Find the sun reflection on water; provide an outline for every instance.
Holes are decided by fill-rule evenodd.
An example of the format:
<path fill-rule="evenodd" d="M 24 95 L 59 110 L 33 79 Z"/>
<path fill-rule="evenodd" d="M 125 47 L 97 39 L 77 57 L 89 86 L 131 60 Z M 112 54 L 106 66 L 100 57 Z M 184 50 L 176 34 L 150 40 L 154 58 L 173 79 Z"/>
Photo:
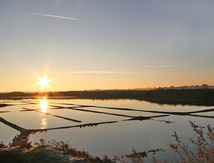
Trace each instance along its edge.
<path fill-rule="evenodd" d="M 40 108 L 41 112 L 46 113 L 47 113 L 48 107 L 48 101 L 47 97 L 43 97 L 40 101 Z"/>
<path fill-rule="evenodd" d="M 48 126 L 47 122 L 47 118 L 42 118 L 41 123 L 41 128 L 43 129 L 47 128 L 47 124 Z"/>

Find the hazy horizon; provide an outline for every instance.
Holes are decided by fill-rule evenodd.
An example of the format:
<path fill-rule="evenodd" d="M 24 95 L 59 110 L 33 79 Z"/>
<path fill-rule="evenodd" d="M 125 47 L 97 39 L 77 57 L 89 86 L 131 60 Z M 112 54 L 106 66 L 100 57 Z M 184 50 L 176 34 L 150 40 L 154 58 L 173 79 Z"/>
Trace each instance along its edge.
<path fill-rule="evenodd" d="M 7 1 L 0 1 L 0 54 L 1 66 L 0 73 L 1 79 L 0 92 L 21 91 L 27 92 L 36 91 L 40 91 L 40 87 L 45 85 L 44 81 L 39 87 L 38 83 L 39 77 L 46 76 L 49 81 L 49 86 L 44 90 L 51 91 L 82 90 L 107 89 L 124 89 L 147 88 L 192 85 L 200 85 L 204 83 L 210 85 L 214 85 L 214 67 L 213 63 L 214 57 L 213 53 L 214 47 L 212 44 L 214 40 L 214 2 L 206 0 L 202 1 L 198 0 L 177 0 L 173 1 L 169 0 L 138 0 L 134 1 L 128 0 L 109 0 L 105 1 L 95 0 L 90 1 L 86 0 L 51 0 L 43 1 L 23 0 L 15 1 L 9 0 Z"/>

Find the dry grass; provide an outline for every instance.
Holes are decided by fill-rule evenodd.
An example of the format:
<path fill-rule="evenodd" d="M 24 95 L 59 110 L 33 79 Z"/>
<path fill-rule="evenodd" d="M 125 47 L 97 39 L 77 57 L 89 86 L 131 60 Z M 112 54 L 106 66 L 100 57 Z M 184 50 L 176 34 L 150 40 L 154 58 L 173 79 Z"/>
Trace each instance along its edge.
<path fill-rule="evenodd" d="M 174 157 L 174 160 L 160 160 L 154 156 L 152 158 L 151 162 L 155 163 L 162 162 L 166 163 L 170 162 L 193 163 L 214 163 L 214 128 L 209 125 L 205 127 L 196 125 L 194 122 L 189 121 L 191 126 L 191 128 L 194 132 L 196 136 L 194 138 L 190 138 L 190 140 L 188 143 L 184 143 L 175 131 L 173 135 L 172 135 L 175 139 L 174 143 L 170 144 L 170 147 L 174 153 L 178 156 L 178 159 Z M 135 163 L 144 163 L 144 157 L 142 156 L 142 152 L 137 152 L 134 148 L 132 154 L 130 154 L 128 160 L 120 157 L 116 159 L 120 161 L 121 162 L 126 163 L 130 162 Z"/>
<path fill-rule="evenodd" d="M 107 157 L 109 156 L 103 156 L 103 158 L 97 157 L 95 157 L 91 155 L 86 151 L 82 150 L 79 150 L 75 148 L 73 148 L 69 145 L 68 144 L 63 142 L 64 141 L 58 142 L 54 141 L 54 140 L 46 142 L 42 139 L 41 138 L 39 143 L 36 143 L 37 146 L 42 147 L 44 146 L 45 147 L 49 146 L 50 147 L 57 150 L 64 152 L 65 154 L 69 154 L 73 156 L 83 158 L 90 162 L 91 163 L 111 163 L 116 162 L 111 159 Z"/>
<path fill-rule="evenodd" d="M 183 143 L 180 138 L 176 132 L 172 135 L 175 139 L 175 143 L 170 145 L 171 149 L 179 156 L 181 162 L 184 163 L 214 163 L 214 128 L 209 125 L 205 127 L 198 126 L 193 122 L 190 121 L 191 127 L 195 133 L 196 135 L 196 137 L 190 139 L 190 145 Z M 192 147 L 194 148 L 190 148 L 190 146 Z"/>

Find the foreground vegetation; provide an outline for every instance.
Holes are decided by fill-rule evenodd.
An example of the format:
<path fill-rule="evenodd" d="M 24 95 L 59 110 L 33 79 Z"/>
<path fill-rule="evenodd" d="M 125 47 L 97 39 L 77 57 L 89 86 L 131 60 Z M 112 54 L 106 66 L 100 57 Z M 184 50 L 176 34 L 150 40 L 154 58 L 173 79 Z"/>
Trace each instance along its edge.
<path fill-rule="evenodd" d="M 133 149 L 133 152 L 129 155 L 110 158 L 107 155 L 102 158 L 92 156 L 87 152 L 75 149 L 63 142 L 55 142 L 57 141 L 45 142 L 44 140 L 40 140 L 40 142 L 32 146 L 30 142 L 23 144 L 24 143 L 14 146 L 10 145 L 6 146 L 2 144 L 0 146 L 0 162 L 8 163 L 13 162 L 28 163 L 41 162 L 45 163 L 46 162 L 61 163 L 68 162 L 85 163 L 89 162 L 94 163 L 126 163 L 130 162 L 135 163 L 143 163 L 145 158 L 149 152 L 139 152 Z M 154 155 L 150 162 L 158 163 L 159 162 L 171 162 L 194 163 L 214 163 L 214 128 L 209 125 L 205 127 L 199 126 L 192 122 L 190 122 L 192 128 L 196 136 L 190 139 L 188 144 L 185 144 L 176 132 L 172 135 L 175 139 L 175 142 L 170 145 L 171 151 L 177 155 L 172 162 L 172 160 L 163 160 L 157 159 L 155 155 L 156 151 L 151 151 Z M 70 156 L 73 158 L 71 160 Z M 16 141 L 16 138 L 13 140 Z"/>
<path fill-rule="evenodd" d="M 191 138 L 190 141 L 189 145 L 182 142 L 177 133 L 176 132 L 172 135 L 175 139 L 175 144 L 171 144 L 170 146 L 173 150 L 179 157 L 182 162 L 185 163 L 214 163 L 214 128 L 209 125 L 205 127 L 197 126 L 195 123 L 191 122 L 190 122 L 192 128 L 196 134 L 196 136 L 195 138 Z M 192 145 L 193 149 L 191 147 Z"/>

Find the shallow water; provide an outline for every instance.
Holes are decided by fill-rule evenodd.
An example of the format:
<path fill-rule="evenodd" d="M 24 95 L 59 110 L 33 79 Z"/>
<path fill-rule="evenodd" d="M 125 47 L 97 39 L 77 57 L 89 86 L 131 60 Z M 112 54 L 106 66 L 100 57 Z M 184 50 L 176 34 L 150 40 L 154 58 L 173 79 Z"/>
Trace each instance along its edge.
<path fill-rule="evenodd" d="M 44 132 L 39 132 L 30 135 L 30 141 L 35 142 L 39 141 L 42 137 L 45 141 L 52 140 L 68 142 L 73 147 L 89 151 L 90 154 L 100 156 L 107 155 L 111 156 L 118 155 L 125 155 L 131 153 L 133 147 L 138 151 L 146 151 L 154 149 L 164 149 L 167 151 L 156 154 L 161 158 L 169 158 L 168 145 L 173 142 L 173 138 L 171 136 L 174 131 L 181 135 L 184 141 L 188 141 L 188 138 L 194 136 L 194 134 L 190 127 L 189 120 L 194 121 L 199 125 L 204 126 L 208 124 L 213 124 L 214 120 L 212 116 L 214 116 L 214 112 L 196 113 L 189 116 L 184 116 L 168 114 L 168 116 L 160 117 L 154 117 L 152 116 L 167 115 L 164 113 L 157 113 L 143 112 L 147 111 L 182 112 L 189 112 L 202 110 L 211 108 L 213 107 L 190 106 L 160 105 L 143 101 L 131 100 L 79 100 L 75 99 L 69 100 L 52 100 L 43 99 L 39 100 L 2 101 L 0 103 L 8 103 L 14 105 L 0 108 L 0 111 L 9 111 L 4 113 L 0 113 L 0 117 L 25 129 L 46 129 L 55 128 Z M 2 141 L 6 144 L 12 141 L 12 138 L 19 133 L 19 132 L 0 122 L 0 141 Z M 138 116 L 145 117 L 153 117 L 152 119 L 144 120 L 133 120 L 133 118 Z M 195 117 L 194 115 L 199 115 L 199 117 Z M 101 123 L 105 121 L 105 125 Z M 131 109 L 133 110 L 127 110 L 127 108 Z"/>

